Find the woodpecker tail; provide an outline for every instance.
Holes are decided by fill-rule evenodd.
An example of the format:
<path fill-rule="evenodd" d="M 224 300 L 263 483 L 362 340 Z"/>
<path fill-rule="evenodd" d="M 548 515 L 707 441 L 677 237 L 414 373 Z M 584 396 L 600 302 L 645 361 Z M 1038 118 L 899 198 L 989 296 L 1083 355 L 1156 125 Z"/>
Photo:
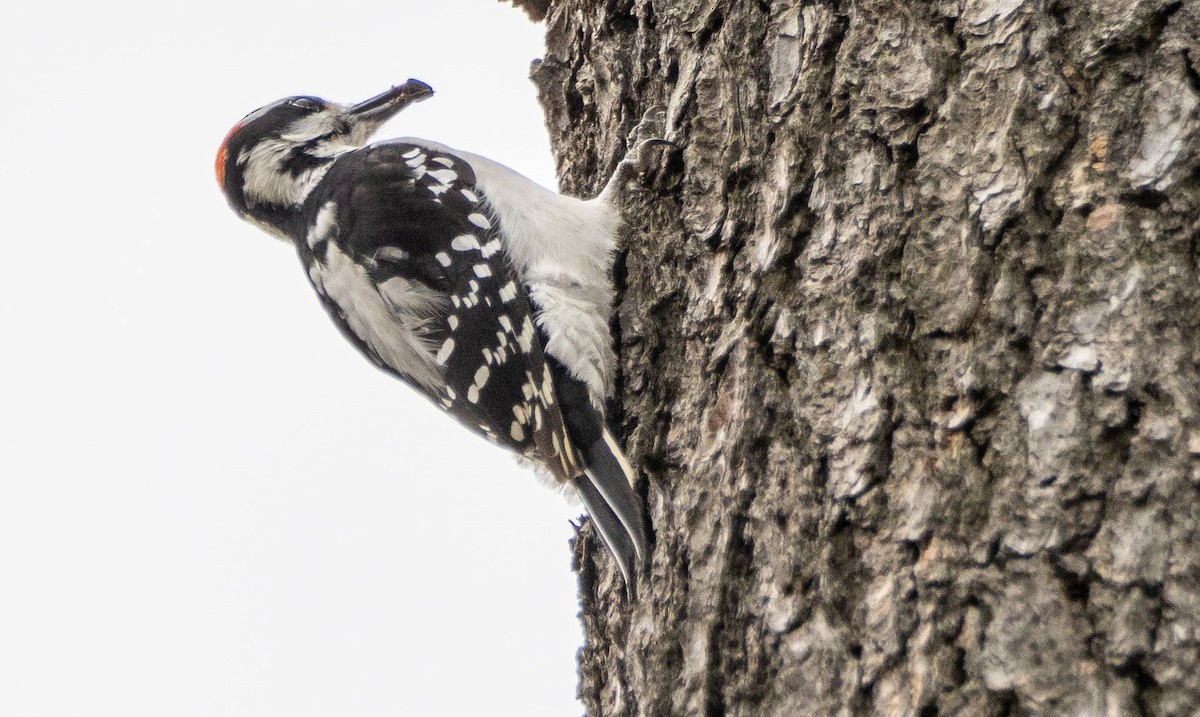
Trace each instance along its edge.
<path fill-rule="evenodd" d="M 625 581 L 630 599 L 636 601 L 638 570 L 647 563 L 650 554 L 646 531 L 643 505 L 633 486 L 636 475 L 608 430 L 604 428 L 600 437 L 585 447 L 577 446 L 585 462 L 585 474 L 576 478 L 573 483 L 607 547 L 616 560 Z"/>
<path fill-rule="evenodd" d="M 610 552 L 614 557 L 624 578 L 630 599 L 636 599 L 638 570 L 647 563 L 650 556 L 643 505 L 633 486 L 637 476 L 606 426 L 602 412 L 593 404 L 591 391 L 583 381 L 571 375 L 564 365 L 552 355 L 546 354 L 545 359 L 554 379 L 558 406 L 570 444 L 583 467 L 583 474 L 574 477 L 571 481 Z"/>

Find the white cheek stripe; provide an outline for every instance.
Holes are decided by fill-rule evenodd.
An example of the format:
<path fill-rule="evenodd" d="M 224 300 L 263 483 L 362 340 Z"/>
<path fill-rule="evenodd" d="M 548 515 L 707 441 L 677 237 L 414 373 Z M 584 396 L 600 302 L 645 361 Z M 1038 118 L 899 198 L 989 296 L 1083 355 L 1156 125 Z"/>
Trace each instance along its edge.
<path fill-rule="evenodd" d="M 285 140 L 263 140 L 252 148 L 241 151 L 237 163 L 245 167 L 243 175 L 243 192 L 247 205 L 252 208 L 260 204 L 275 204 L 292 207 L 300 205 L 328 170 L 330 164 L 323 164 L 306 170 L 297 175 L 293 175 L 283 169 L 286 160 L 295 145 Z"/>
<path fill-rule="evenodd" d="M 266 139 L 240 152 L 236 162 L 243 167 L 243 192 L 247 206 L 252 208 L 260 204 L 274 204 L 292 207 L 300 205 L 328 170 L 332 162 L 324 163 L 295 175 L 284 170 L 287 161 L 297 146 L 328 132 L 335 124 L 335 112 L 328 110 L 301 118 L 288 127 L 278 138 Z M 336 141 L 326 141 L 308 151 L 312 157 L 333 159 L 358 147 Z M 256 112 L 242 122 L 254 121 Z"/>

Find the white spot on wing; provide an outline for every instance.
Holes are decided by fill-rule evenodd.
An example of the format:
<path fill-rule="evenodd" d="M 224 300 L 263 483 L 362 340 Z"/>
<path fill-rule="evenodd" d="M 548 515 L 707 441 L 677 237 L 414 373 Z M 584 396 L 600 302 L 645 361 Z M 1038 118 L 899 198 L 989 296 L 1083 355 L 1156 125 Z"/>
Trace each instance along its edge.
<path fill-rule="evenodd" d="M 506 285 L 500 288 L 499 295 L 502 301 L 507 303 L 516 298 L 517 294 L 515 283 L 513 281 L 509 281 Z"/>
<path fill-rule="evenodd" d="M 447 338 L 437 354 L 436 360 L 439 365 L 444 365 L 449 358 L 453 351 L 455 346 L 455 340 L 452 338 Z"/>
<path fill-rule="evenodd" d="M 377 262 L 382 261 L 390 261 L 392 262 L 403 261 L 409 258 L 409 253 L 395 246 L 383 246 L 376 251 L 372 258 Z"/>
<path fill-rule="evenodd" d="M 554 402 L 553 385 L 549 366 L 545 364 L 543 374 L 542 399 L 547 406 L 551 406 Z"/>
<path fill-rule="evenodd" d="M 441 169 L 429 171 L 426 173 L 444 185 L 448 185 L 455 181 L 458 177 L 457 173 L 449 169 Z"/>
<path fill-rule="evenodd" d="M 438 252 L 435 256 L 436 260 L 444 267 L 448 267 L 452 264 L 452 260 L 449 254 L 445 252 Z"/>
<path fill-rule="evenodd" d="M 476 264 L 473 268 L 475 275 L 480 278 L 490 277 L 492 274 L 490 267 L 486 264 Z"/>
<path fill-rule="evenodd" d="M 481 213 L 476 212 L 469 215 L 468 220 L 472 223 L 481 228 L 486 230 L 491 228 L 491 223 L 486 216 Z"/>
<path fill-rule="evenodd" d="M 451 248 L 457 251 L 462 251 L 479 250 L 480 246 L 478 240 L 474 235 L 469 234 L 465 234 L 454 238 L 451 243 Z"/>
<path fill-rule="evenodd" d="M 317 243 L 330 237 L 336 225 L 336 204 L 331 201 L 323 205 L 316 215 L 314 222 L 308 233 L 306 238 L 309 249 L 314 248 Z"/>
<path fill-rule="evenodd" d="M 517 341 L 523 353 L 528 353 L 531 351 L 533 336 L 533 326 L 528 316 L 525 316 L 521 334 L 517 336 Z"/>

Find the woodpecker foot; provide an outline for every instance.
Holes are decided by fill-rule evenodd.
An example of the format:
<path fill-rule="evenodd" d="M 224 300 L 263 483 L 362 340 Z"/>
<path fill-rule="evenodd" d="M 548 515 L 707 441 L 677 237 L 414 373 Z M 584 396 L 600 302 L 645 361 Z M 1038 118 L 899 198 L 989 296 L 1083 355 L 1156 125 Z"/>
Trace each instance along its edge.
<path fill-rule="evenodd" d="M 600 195 L 610 196 L 624 187 L 632 180 L 646 177 L 651 171 L 653 161 L 660 155 L 653 150 L 660 147 L 679 148 L 676 144 L 665 138 L 667 133 L 666 124 L 666 108 L 661 105 L 654 105 L 647 110 L 628 136 L 626 143 L 627 151 Z"/>
<path fill-rule="evenodd" d="M 639 168 L 643 168 L 647 160 L 654 155 L 647 150 L 652 147 L 665 146 L 675 147 L 674 143 L 666 139 L 666 107 L 661 105 L 655 105 L 646 110 L 639 122 L 630 133 L 627 138 L 627 155 L 624 161 L 630 163 Z"/>

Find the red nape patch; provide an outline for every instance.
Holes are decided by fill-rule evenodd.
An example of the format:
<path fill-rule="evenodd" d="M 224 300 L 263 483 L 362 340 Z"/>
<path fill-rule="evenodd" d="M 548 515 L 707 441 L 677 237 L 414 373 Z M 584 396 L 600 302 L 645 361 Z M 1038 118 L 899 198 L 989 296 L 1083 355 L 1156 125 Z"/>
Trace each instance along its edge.
<path fill-rule="evenodd" d="M 245 122 L 240 122 L 227 133 L 218 150 L 215 163 L 215 172 L 218 183 L 223 189 L 225 182 L 226 166 L 228 154 L 228 144 L 231 139 L 245 124 Z"/>

